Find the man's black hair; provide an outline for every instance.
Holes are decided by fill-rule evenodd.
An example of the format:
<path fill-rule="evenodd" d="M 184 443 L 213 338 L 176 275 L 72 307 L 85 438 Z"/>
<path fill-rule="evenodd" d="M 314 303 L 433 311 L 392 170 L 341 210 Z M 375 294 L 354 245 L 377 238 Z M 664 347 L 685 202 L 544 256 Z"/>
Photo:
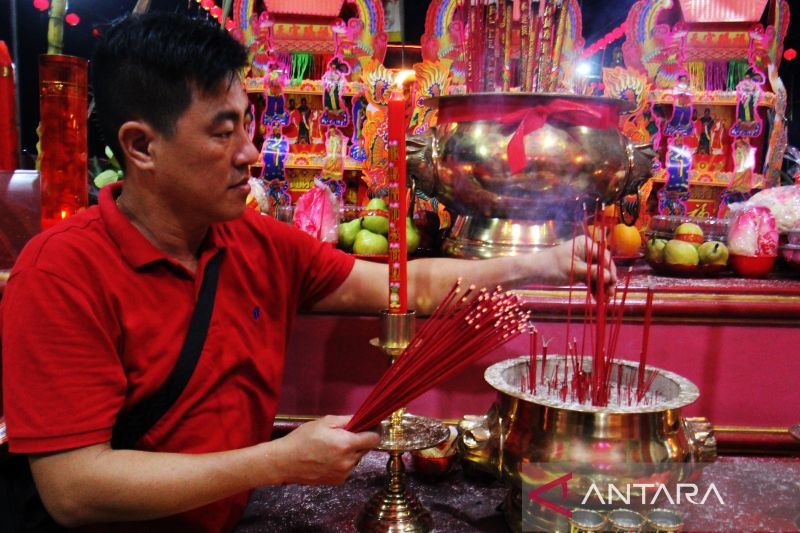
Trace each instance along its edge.
<path fill-rule="evenodd" d="M 220 25 L 201 19 L 174 13 L 154 12 L 143 15 L 126 17 L 117 22 L 103 34 L 91 61 L 91 77 L 98 119 L 107 143 L 122 163 L 122 152 L 118 143 L 118 132 L 121 125 L 130 120 L 143 120 L 166 136 L 172 135 L 178 118 L 191 104 L 194 90 L 204 94 L 210 94 L 219 89 L 223 83 L 231 83 L 248 62 L 246 49 Z"/>

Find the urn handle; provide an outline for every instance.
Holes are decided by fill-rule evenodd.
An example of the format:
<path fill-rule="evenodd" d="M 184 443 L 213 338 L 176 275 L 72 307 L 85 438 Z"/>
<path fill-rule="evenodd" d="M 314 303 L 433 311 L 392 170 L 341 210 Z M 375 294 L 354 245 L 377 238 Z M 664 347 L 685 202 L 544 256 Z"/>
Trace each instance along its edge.
<path fill-rule="evenodd" d="M 488 425 L 488 416 L 484 415 L 465 415 L 458 424 L 459 440 L 466 450 L 475 451 L 484 449 L 489 445 L 491 438 L 491 431 Z"/>
<path fill-rule="evenodd" d="M 708 463 L 715 462 L 717 458 L 717 446 L 713 426 L 709 420 L 704 417 L 687 417 L 682 419 L 684 433 L 690 446 L 694 460 L 701 463 Z"/>
<path fill-rule="evenodd" d="M 458 425 L 458 436 L 457 443 L 459 454 L 462 460 L 462 466 L 468 476 L 476 478 L 496 478 L 499 474 L 498 468 L 499 462 L 499 450 L 496 433 L 491 429 L 496 420 L 491 415 L 465 415 Z"/>

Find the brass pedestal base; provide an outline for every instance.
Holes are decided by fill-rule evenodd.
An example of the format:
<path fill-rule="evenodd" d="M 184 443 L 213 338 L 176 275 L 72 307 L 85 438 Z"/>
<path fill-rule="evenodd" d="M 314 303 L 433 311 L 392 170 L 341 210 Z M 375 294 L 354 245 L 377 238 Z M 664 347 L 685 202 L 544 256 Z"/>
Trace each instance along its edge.
<path fill-rule="evenodd" d="M 404 468 L 402 457 L 402 452 L 391 452 L 387 468 L 389 479 L 387 486 L 372 497 L 358 516 L 355 523 L 357 530 L 361 532 L 426 533 L 433 529 L 433 520 L 430 514 L 406 487 L 403 474 Z"/>
<path fill-rule="evenodd" d="M 356 519 L 355 526 L 358 531 L 364 533 L 427 533 L 433 529 L 433 521 L 431 516 L 408 488 L 405 481 L 405 468 L 402 458 L 403 452 L 428 448 L 444 442 L 449 436 L 449 429 L 440 422 L 425 417 L 403 414 L 382 422 L 382 441 L 378 449 L 389 452 L 390 456 L 387 466 L 388 479 L 386 486 L 369 500 Z"/>

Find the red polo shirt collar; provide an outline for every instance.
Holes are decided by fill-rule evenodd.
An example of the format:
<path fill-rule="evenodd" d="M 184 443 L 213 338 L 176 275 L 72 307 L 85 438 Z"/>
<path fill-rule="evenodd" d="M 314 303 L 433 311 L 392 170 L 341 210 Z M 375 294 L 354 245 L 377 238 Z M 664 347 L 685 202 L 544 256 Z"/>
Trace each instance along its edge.
<path fill-rule="evenodd" d="M 161 261 L 165 261 L 180 266 L 177 262 L 150 243 L 122 212 L 116 204 L 116 200 L 123 188 L 125 182 L 118 182 L 107 185 L 99 191 L 99 209 L 109 234 L 119 249 L 121 254 L 133 269 L 139 269 L 149 264 Z M 203 264 L 217 251 L 226 247 L 224 242 L 215 226 L 211 226 L 202 247 L 201 254 L 201 263 Z"/>

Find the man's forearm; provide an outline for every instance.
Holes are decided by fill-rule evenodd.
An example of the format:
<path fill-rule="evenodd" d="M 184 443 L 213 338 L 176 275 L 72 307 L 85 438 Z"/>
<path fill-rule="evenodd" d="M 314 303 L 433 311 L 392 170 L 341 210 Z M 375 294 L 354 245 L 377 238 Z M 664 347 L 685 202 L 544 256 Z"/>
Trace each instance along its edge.
<path fill-rule="evenodd" d="M 327 416 L 304 424 L 288 435 L 276 440 L 241 449 L 207 454 L 180 454 L 126 450 L 112 450 L 107 443 L 55 453 L 31 457 L 31 465 L 35 480 L 45 506 L 59 523 L 70 526 L 92 523 L 147 520 L 181 513 L 259 486 L 286 483 L 321 484 L 342 484 L 363 455 L 380 443 L 380 436 L 374 432 L 353 433 L 342 429 L 350 418 L 345 416 Z"/>
<path fill-rule="evenodd" d="M 282 482 L 278 457 L 272 457 L 272 443 L 264 443 L 252 447 L 230 451 L 197 455 L 123 450 L 113 450 L 105 444 L 51 454 L 31 457 L 32 470 L 45 506 L 57 521 L 69 527 L 89 523 L 154 519 L 186 511 L 261 485 Z"/>
<path fill-rule="evenodd" d="M 444 297 L 459 277 L 466 286 L 473 284 L 479 287 L 491 288 L 499 284 L 507 288 L 517 287 L 545 276 L 542 260 L 545 257 L 531 254 L 526 256 L 506 257 L 480 261 L 472 261 L 444 258 L 426 259 L 409 262 L 409 278 L 412 291 L 409 295 L 409 306 L 417 310 L 420 315 L 428 315 Z"/>

